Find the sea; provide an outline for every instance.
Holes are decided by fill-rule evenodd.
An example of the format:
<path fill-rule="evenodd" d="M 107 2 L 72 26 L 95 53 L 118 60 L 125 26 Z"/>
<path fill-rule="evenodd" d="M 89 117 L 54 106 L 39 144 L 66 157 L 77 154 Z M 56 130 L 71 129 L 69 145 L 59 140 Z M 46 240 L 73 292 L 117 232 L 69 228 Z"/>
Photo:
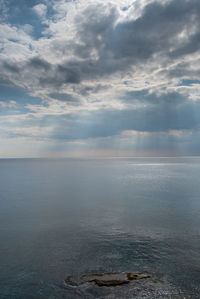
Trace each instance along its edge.
<path fill-rule="evenodd" d="M 31 298 L 140 298 L 200 298 L 200 157 L 153 157 L 149 158 L 99 158 L 33 159 L 0 159 L 0 298 L 18 299 Z M 130 282 L 130 284 L 112 287 L 102 287 L 89 283 L 78 286 L 70 286 L 65 283 L 65 278 L 69 276 L 78 277 L 84 274 L 112 272 L 139 272 L 151 274 L 153 278 Z"/>

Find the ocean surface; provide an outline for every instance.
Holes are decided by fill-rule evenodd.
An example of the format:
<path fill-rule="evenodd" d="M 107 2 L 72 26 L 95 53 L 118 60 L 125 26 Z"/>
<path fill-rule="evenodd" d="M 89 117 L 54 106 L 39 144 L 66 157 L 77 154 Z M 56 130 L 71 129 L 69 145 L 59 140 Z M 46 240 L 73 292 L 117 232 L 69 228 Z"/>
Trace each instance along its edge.
<path fill-rule="evenodd" d="M 180 157 L 178 158 L 123 158 L 101 159 L 11 159 L 0 160 L 0 298 L 71 298 L 199 298 L 200 290 L 200 157 Z M 85 284 L 79 287 L 70 287 L 63 282 L 68 275 L 78 276 L 84 274 L 108 272 L 123 272 L 123 271 L 151 273 L 153 278 L 115 287 L 101 287 Z"/>

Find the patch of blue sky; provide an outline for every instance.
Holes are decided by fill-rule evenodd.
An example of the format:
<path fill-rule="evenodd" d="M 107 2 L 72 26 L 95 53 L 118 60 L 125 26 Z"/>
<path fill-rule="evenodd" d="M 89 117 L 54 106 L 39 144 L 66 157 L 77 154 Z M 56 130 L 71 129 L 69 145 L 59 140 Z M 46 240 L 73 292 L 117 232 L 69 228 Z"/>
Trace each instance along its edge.
<path fill-rule="evenodd" d="M 24 113 L 23 109 L 19 109 L 18 107 L 10 107 L 6 106 L 6 107 L 0 105 L 0 116 L 10 116 Z"/>
<path fill-rule="evenodd" d="M 14 101 L 19 104 L 24 104 L 25 106 L 26 102 L 28 104 L 41 104 L 42 100 L 40 98 L 31 96 L 25 91 L 19 88 L 12 87 L 8 86 L 0 86 L 0 101 L 4 102 L 13 101 Z"/>
<path fill-rule="evenodd" d="M 190 86 L 194 84 L 200 84 L 200 80 L 194 79 L 185 79 L 181 80 L 178 84 L 178 86 Z"/>
<path fill-rule="evenodd" d="M 122 7 L 121 10 L 123 11 L 127 11 L 130 7 L 130 5 L 128 6 Z"/>
<path fill-rule="evenodd" d="M 14 1 L 16 0 L 11 0 L 9 3 L 9 13 L 7 17 L 7 21 L 12 25 L 17 26 L 23 26 L 28 24 L 32 26 L 32 30 L 30 33 L 34 39 L 38 39 L 43 36 L 43 31 L 47 28 L 47 24 L 44 24 L 38 15 L 34 12 L 33 7 L 38 4 L 41 4 L 41 1 L 27 0 L 29 1 L 22 0 Z M 47 12 L 48 14 L 48 9 Z"/>

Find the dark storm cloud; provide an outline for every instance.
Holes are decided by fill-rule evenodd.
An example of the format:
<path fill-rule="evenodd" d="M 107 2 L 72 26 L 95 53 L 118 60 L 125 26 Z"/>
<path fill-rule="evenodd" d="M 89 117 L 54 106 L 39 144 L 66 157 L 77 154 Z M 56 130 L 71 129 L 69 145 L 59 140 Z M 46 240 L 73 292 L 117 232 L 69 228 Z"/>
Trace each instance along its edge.
<path fill-rule="evenodd" d="M 175 59 L 186 54 L 191 54 L 200 49 L 199 35 L 200 21 L 200 2 L 195 0 L 189 1 L 178 0 L 172 1 L 164 5 L 156 2 L 146 6 L 142 14 L 138 19 L 131 21 L 124 21 L 119 23 L 115 26 L 118 16 L 116 9 L 112 8 L 106 14 L 104 5 L 101 7 L 93 6 L 87 9 L 77 22 L 77 36 L 80 42 L 74 43 L 74 52 L 77 57 L 83 58 L 83 60 L 71 60 L 57 66 L 53 71 L 53 77 L 47 73 L 45 78 L 40 79 L 41 84 L 51 84 L 60 85 L 67 83 L 79 84 L 82 80 L 93 80 L 103 76 L 107 76 L 120 71 L 128 71 L 133 66 L 145 63 L 150 59 L 157 54 L 161 54 L 168 59 Z M 184 29 L 188 33 L 187 40 L 181 40 L 178 36 Z M 192 26 L 194 33 L 189 33 Z M 92 57 L 95 50 L 96 58 Z M 187 69 L 185 64 L 184 74 Z M 181 70 L 178 75 L 182 75 Z M 54 82 L 53 78 L 56 78 Z"/>
<path fill-rule="evenodd" d="M 58 65 L 57 70 L 56 68 L 56 73 L 60 74 L 63 79 L 64 82 L 68 83 L 72 83 L 76 84 L 80 83 L 81 79 L 80 70 L 77 65 L 77 63 L 70 63 L 66 65 Z"/>
<path fill-rule="evenodd" d="M 51 64 L 46 61 L 45 60 L 40 58 L 41 57 L 33 57 L 35 58 L 31 58 L 27 65 L 28 66 L 29 66 L 36 69 L 40 70 L 41 69 L 45 69 L 43 70 L 47 71 L 51 69 Z"/>
<path fill-rule="evenodd" d="M 121 58 L 125 58 L 129 57 L 133 59 L 133 62 L 142 61 L 152 57 L 153 54 L 161 52 L 166 55 L 170 55 L 176 57 L 180 55 L 192 53 L 199 49 L 199 42 L 200 8 L 200 1 L 183 1 L 178 0 L 176 1 L 171 1 L 165 5 L 155 2 L 146 6 L 141 17 L 134 21 L 119 23 L 114 30 L 111 46 L 116 57 Z M 191 26 L 195 26 L 196 34 L 188 35 L 190 39 L 185 42 L 181 42 L 177 35 L 186 29 L 188 34 L 190 33 Z M 175 46 L 178 48 L 171 52 L 170 47 Z"/>
<path fill-rule="evenodd" d="M 10 72 L 19 73 L 20 69 L 17 64 L 10 63 L 6 61 L 4 61 L 3 64 L 3 68 L 4 68 Z"/>
<path fill-rule="evenodd" d="M 165 5 L 155 2 L 146 6 L 141 17 L 133 21 L 122 22 L 114 26 L 118 16 L 116 10 L 112 8 L 106 16 L 105 14 L 104 7 L 99 8 L 95 7 L 87 9 L 77 25 L 77 35 L 79 36 L 81 43 L 74 46 L 76 55 L 87 59 L 80 63 L 74 63 L 80 71 L 80 80 L 86 79 L 99 76 L 105 76 L 121 70 L 127 70 L 133 65 L 143 63 L 152 57 L 153 55 L 161 53 L 167 57 L 176 58 L 184 54 L 192 53 L 199 49 L 199 34 L 198 29 L 200 25 L 200 2 L 196 1 L 181 1 L 172 1 Z M 189 39 L 186 42 L 178 40 L 178 36 L 183 30 L 187 30 Z M 98 59 L 88 59 L 95 49 Z M 195 27 L 196 32 L 190 36 L 190 27 Z M 171 52 L 170 48 L 176 44 L 176 49 Z"/>
<path fill-rule="evenodd" d="M 43 74 L 39 77 L 39 82 L 42 88 L 43 87 L 49 87 L 47 86 L 59 87 L 63 85 L 64 84 L 79 84 L 81 81 L 81 75 L 79 67 L 78 67 L 76 62 L 71 65 L 71 63 L 63 65 L 53 66 L 51 68 L 47 73 Z"/>
<path fill-rule="evenodd" d="M 94 5 L 85 10 L 85 11 L 81 17 L 77 18 L 77 35 L 81 42 L 81 43 L 76 44 L 75 51 L 76 55 L 84 58 L 88 58 L 93 50 L 96 50 L 100 54 L 104 55 L 106 50 L 107 45 L 108 45 L 114 29 L 114 25 L 117 20 L 119 16 L 117 12 L 116 8 L 112 8 L 107 11 L 105 6 L 100 6 Z"/>
<path fill-rule="evenodd" d="M 200 48 L 200 32 L 196 32 L 198 33 L 192 35 L 188 41 L 183 45 L 182 45 L 175 50 L 171 53 L 171 57 L 178 57 L 189 54 L 197 52 Z M 199 16 L 200 18 L 200 14 L 199 12 Z"/>
<path fill-rule="evenodd" d="M 200 35 L 199 31 L 200 25 L 200 2 L 196 0 L 177 0 L 168 2 L 164 4 L 156 2 L 151 3 L 145 7 L 140 17 L 135 20 L 117 22 L 119 15 L 115 7 L 106 8 L 106 6 L 96 5 L 89 6 L 83 13 L 76 18 L 77 40 L 70 42 L 70 49 L 74 51 L 75 58 L 68 59 L 67 55 L 67 51 L 69 44 L 62 43 L 54 44 L 54 50 L 60 51 L 67 57 L 62 64 L 51 64 L 38 56 L 30 59 L 23 67 L 13 64 L 4 63 L 3 68 L 8 72 L 26 72 L 30 75 L 34 68 L 34 77 L 38 79 L 38 84 L 42 87 L 50 86 L 58 87 L 64 84 L 78 84 L 85 80 L 95 80 L 101 77 L 106 77 L 118 72 L 127 72 L 133 67 L 140 65 L 148 70 L 148 65 L 143 65 L 156 55 L 160 55 L 155 66 L 159 65 L 161 57 L 167 59 L 176 59 L 183 55 L 195 53 L 200 47 Z M 188 68 L 185 62 L 185 66 L 180 66 L 173 70 L 172 69 L 168 76 L 183 76 Z M 187 33 L 187 39 L 181 40 L 178 36 L 184 29 Z M 184 69 L 182 73 L 181 68 Z M 41 73 L 42 70 L 46 71 Z"/>

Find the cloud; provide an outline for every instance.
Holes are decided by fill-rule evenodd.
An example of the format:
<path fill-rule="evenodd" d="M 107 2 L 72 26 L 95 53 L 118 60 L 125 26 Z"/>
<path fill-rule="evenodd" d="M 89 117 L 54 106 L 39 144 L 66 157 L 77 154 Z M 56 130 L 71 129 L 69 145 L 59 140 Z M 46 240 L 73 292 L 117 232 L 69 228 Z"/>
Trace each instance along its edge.
<path fill-rule="evenodd" d="M 199 42 L 200 32 L 200 3 L 196 0 L 172 0 L 160 1 L 126 0 L 120 1 L 114 0 L 107 2 L 102 0 L 88 1 L 66 1 L 62 0 L 37 2 L 35 6 L 31 2 L 21 1 L 24 13 L 24 18 L 20 17 L 20 11 L 10 2 L 1 0 L 0 5 L 5 13 L 5 18 L 0 18 L 0 85 L 4 87 L 2 95 L 6 95 L 6 88 L 22 90 L 24 95 L 13 94 L 12 98 L 8 97 L 0 98 L 1 108 L 13 109 L 13 115 L 28 115 L 20 130 L 27 136 L 29 131 L 23 128 L 30 119 L 35 118 L 34 126 L 38 128 L 38 120 L 45 126 L 44 120 L 48 118 L 52 121 L 51 128 L 48 132 L 48 138 L 59 141 L 82 140 L 100 138 L 119 138 L 125 142 L 124 132 L 138 132 L 134 136 L 138 135 L 143 138 L 163 134 L 161 139 L 180 138 L 178 132 L 192 132 L 190 143 L 194 143 L 192 137 L 199 129 L 198 115 L 199 111 L 199 99 L 200 85 L 199 81 L 200 67 L 200 46 Z M 12 106 L 10 101 L 15 101 L 18 109 L 16 114 L 16 107 Z"/>
<path fill-rule="evenodd" d="M 38 85 L 42 88 L 50 85 L 59 86 L 66 84 L 76 84 L 91 80 L 103 80 L 108 77 L 120 74 L 125 77 L 129 71 L 133 77 L 139 70 L 148 74 L 161 68 L 163 64 L 168 64 L 164 71 L 168 75 L 173 74 L 180 63 L 179 58 L 183 55 L 195 52 L 199 49 L 198 44 L 198 36 L 200 4 L 193 0 L 192 2 L 184 1 L 154 2 L 146 5 L 138 18 L 132 20 L 127 11 L 127 17 L 123 19 L 116 5 L 91 5 L 77 12 L 72 21 L 72 35 L 68 38 L 64 36 L 67 32 L 62 32 L 62 42 L 59 37 L 60 31 L 54 32 L 50 39 L 44 38 L 40 39 L 40 43 L 44 45 L 45 53 L 37 51 L 38 43 L 33 41 L 31 43 L 35 51 L 25 50 L 32 56 L 38 53 L 34 58 L 30 57 L 20 70 L 22 72 L 30 73 L 29 66 L 34 66 L 34 62 L 40 68 L 45 64 L 48 69 L 44 76 L 39 72 L 36 73 Z M 43 4 L 38 4 L 33 8 L 39 11 L 47 7 Z M 68 27 L 63 24 L 63 20 L 58 21 L 59 28 L 68 30 Z M 53 56 L 53 53 L 61 53 L 60 57 Z M 49 28 L 55 25 L 50 21 Z M 170 64 L 174 66 L 168 71 Z M 177 57 L 177 62 L 173 60 Z M 50 59 L 51 55 L 54 60 Z"/>
<path fill-rule="evenodd" d="M 16 102 L 12 100 L 5 102 L 4 101 L 0 101 L 0 107 L 5 108 L 11 108 L 16 107 Z"/>
<path fill-rule="evenodd" d="M 40 17 L 43 18 L 47 17 L 46 16 L 47 10 L 47 6 L 41 3 L 42 4 L 38 4 L 33 7 L 34 12 Z"/>
<path fill-rule="evenodd" d="M 0 21 L 3 21 L 7 18 L 9 9 L 8 6 L 8 0 L 0 0 L 0 9 L 1 13 L 0 17 Z"/>

